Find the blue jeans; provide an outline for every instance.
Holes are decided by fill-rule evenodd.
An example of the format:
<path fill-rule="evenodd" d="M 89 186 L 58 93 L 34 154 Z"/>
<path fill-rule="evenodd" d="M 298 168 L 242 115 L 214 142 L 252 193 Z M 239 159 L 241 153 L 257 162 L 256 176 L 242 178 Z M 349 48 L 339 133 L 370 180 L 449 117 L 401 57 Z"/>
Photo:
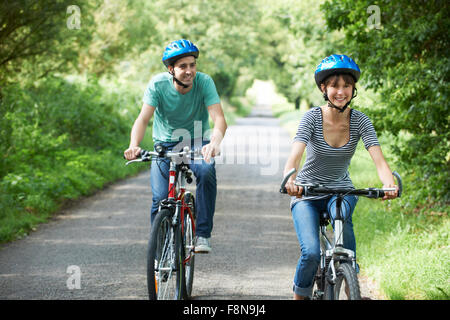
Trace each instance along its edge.
<path fill-rule="evenodd" d="M 320 212 L 328 211 L 333 221 L 335 220 L 336 196 L 330 198 L 317 200 L 305 200 L 298 202 L 293 206 L 292 211 L 294 226 L 301 249 L 301 254 L 296 269 L 293 289 L 296 294 L 303 296 L 311 297 L 312 293 L 313 280 L 320 262 L 319 218 Z M 344 237 L 344 247 L 356 252 L 356 243 L 353 228 L 352 219 L 352 215 L 358 199 L 356 195 L 345 196 L 341 206 L 341 213 L 345 220 L 343 229 Z"/>
<path fill-rule="evenodd" d="M 209 238 L 213 227 L 213 215 L 214 215 L 217 190 L 216 174 L 214 162 L 206 163 L 204 160 L 200 161 L 192 161 L 189 166 L 196 178 L 196 205 L 197 215 L 196 234 L 199 236 Z M 160 201 L 168 198 L 169 172 L 169 159 L 153 157 L 150 174 L 151 186 L 153 195 L 151 213 L 151 221 L 152 223 L 158 211 Z M 162 145 L 170 151 L 179 143 L 163 143 Z M 203 144 L 204 145 L 210 142 L 204 141 Z"/>

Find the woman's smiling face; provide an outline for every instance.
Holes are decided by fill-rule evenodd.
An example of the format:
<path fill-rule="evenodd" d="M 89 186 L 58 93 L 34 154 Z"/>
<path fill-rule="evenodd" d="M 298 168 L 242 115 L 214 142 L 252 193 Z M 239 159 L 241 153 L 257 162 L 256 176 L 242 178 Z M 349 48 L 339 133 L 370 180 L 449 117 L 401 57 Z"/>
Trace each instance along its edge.
<path fill-rule="evenodd" d="M 353 94 L 354 82 L 350 81 L 348 82 L 349 78 L 345 79 L 343 75 L 338 75 L 340 76 L 335 76 L 329 77 L 333 79 L 327 79 L 321 86 L 322 92 L 326 92 L 329 100 L 332 104 L 338 107 L 344 107 L 352 98 Z"/>

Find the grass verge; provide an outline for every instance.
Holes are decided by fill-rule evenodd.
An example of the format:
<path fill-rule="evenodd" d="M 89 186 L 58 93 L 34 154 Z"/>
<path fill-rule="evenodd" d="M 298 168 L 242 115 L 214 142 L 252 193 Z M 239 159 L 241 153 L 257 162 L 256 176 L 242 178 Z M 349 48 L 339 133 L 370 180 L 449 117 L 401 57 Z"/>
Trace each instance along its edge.
<path fill-rule="evenodd" d="M 450 249 L 448 235 L 450 221 L 446 213 L 432 214 L 428 212 L 416 213 L 403 210 L 401 200 L 394 200 L 385 202 L 364 198 L 360 198 L 354 218 L 355 231 L 358 244 L 358 258 L 363 271 L 371 278 L 377 281 L 385 295 L 390 299 L 400 300 L 409 299 L 448 299 L 450 292 Z M 359 146 L 349 171 L 356 186 L 380 186 L 374 165 L 368 154 L 363 147 Z M 388 145 L 387 141 L 381 141 L 382 145 Z"/>

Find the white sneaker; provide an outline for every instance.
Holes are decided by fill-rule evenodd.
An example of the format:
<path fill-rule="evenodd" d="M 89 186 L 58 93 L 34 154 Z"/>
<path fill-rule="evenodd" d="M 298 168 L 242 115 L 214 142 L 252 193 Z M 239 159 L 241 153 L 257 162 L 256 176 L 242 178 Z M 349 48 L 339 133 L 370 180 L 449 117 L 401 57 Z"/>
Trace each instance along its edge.
<path fill-rule="evenodd" d="M 209 238 L 200 237 L 200 235 L 197 239 L 195 247 L 195 253 L 208 253 L 212 250 L 210 245 Z"/>

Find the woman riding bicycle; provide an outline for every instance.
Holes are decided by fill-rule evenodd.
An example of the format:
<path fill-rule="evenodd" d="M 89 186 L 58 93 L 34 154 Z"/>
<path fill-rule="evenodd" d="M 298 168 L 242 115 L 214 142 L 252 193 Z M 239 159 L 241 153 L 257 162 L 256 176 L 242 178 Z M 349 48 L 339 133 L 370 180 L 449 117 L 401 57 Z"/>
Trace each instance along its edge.
<path fill-rule="evenodd" d="M 327 103 L 321 106 L 310 109 L 301 119 L 284 171 L 285 176 L 290 169 L 299 167 L 305 148 L 307 152 L 306 161 L 295 178 L 293 174 L 286 184 L 286 189 L 291 198 L 291 208 L 294 225 L 301 248 L 301 255 L 297 265 L 293 287 L 294 299 L 303 299 L 311 297 L 314 277 L 319 264 L 320 253 L 319 230 L 319 212 L 327 211 L 334 220 L 335 214 L 335 196 L 302 196 L 302 187 L 293 184 L 296 180 L 304 184 L 319 184 L 329 187 L 354 188 L 348 172 L 350 162 L 360 137 L 375 164 L 378 175 L 384 187 L 396 187 L 391 171 L 384 157 L 373 126 L 370 120 L 364 113 L 348 107 L 355 96 L 356 90 L 355 84 L 360 76 L 360 70 L 357 64 L 348 56 L 334 54 L 322 60 L 315 72 L 315 80 Z M 350 195 L 345 197 L 342 207 L 342 214 L 345 220 L 344 229 L 344 248 L 356 251 L 356 244 L 352 221 L 352 214 L 358 199 L 357 196 Z M 394 199 L 397 195 L 397 191 L 386 192 L 384 199 Z"/>

